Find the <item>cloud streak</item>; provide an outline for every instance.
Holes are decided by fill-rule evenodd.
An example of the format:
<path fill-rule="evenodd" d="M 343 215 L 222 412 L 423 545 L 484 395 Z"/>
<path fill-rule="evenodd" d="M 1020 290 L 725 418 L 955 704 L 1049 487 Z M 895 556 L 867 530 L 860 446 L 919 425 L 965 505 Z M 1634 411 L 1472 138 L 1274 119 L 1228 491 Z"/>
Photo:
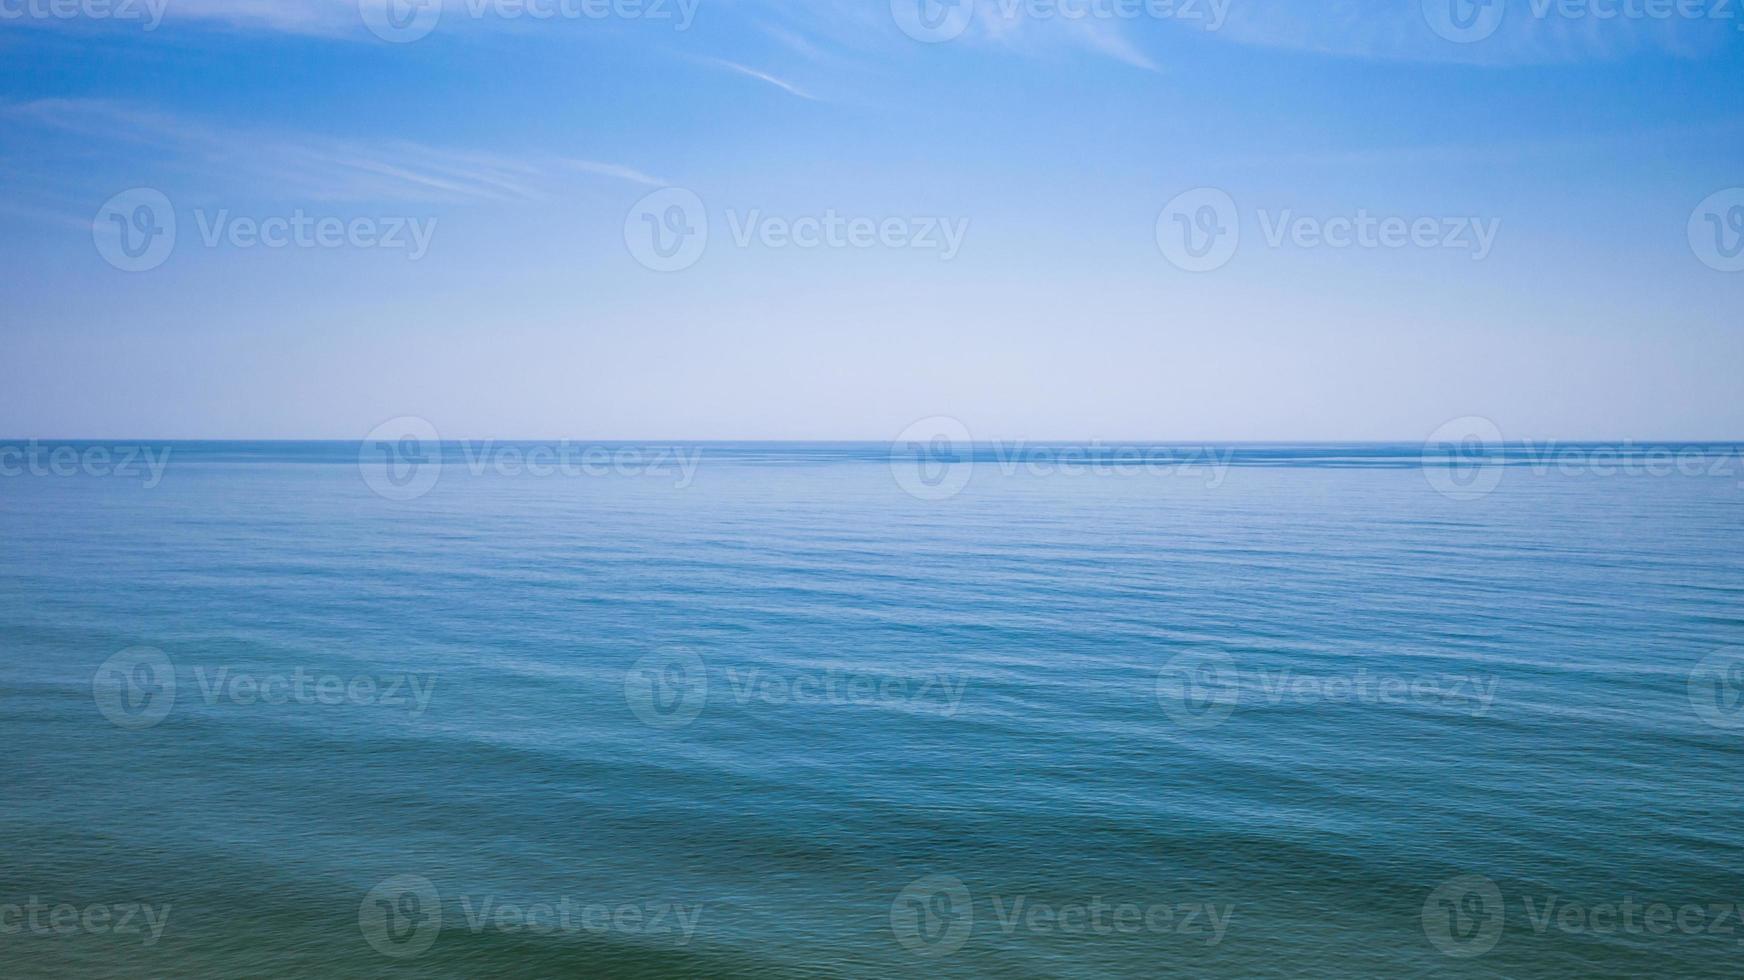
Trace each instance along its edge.
<path fill-rule="evenodd" d="M 780 78 L 745 65 L 719 58 L 702 59 L 702 63 L 758 80 L 800 98 L 812 101 L 820 101 L 817 97 Z"/>
<path fill-rule="evenodd" d="M 81 154 L 128 160 L 154 173 L 178 173 L 198 178 L 204 186 L 240 185 L 257 194 L 264 187 L 288 198 L 311 201 L 429 203 L 534 202 L 553 199 L 563 176 L 577 174 L 652 186 L 664 183 L 658 178 L 620 164 L 542 154 L 518 156 L 441 148 L 398 139 L 345 139 L 275 131 L 236 132 L 129 103 L 81 99 L 48 99 L 0 106 L 0 128 L 22 127 L 65 138 Z"/>

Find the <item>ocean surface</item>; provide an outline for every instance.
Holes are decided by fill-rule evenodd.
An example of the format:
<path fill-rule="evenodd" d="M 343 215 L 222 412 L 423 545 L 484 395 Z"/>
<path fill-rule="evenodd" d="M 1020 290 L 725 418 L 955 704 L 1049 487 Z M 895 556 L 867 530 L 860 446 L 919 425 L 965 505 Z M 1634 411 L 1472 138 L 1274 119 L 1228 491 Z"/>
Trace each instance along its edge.
<path fill-rule="evenodd" d="M 444 444 L 439 450 L 332 443 L 25 444 L 0 445 L 0 975 L 11 977 L 1269 977 L 1737 975 L 1744 949 L 1744 487 L 1737 446 L 1509 446 L 1445 453 L 1400 446 L 1001 446 Z"/>

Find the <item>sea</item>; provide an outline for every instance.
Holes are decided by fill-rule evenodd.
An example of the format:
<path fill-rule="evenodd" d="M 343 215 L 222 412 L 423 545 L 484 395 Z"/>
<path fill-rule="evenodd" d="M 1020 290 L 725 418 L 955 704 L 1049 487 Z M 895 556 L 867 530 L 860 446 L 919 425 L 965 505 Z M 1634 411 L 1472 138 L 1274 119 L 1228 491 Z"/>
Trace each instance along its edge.
<path fill-rule="evenodd" d="M 1556 977 L 1737 975 L 1744 948 L 1744 447 L 1735 444 L 1395 445 L 65 442 L 8 441 L 0 455 L 0 977 Z"/>

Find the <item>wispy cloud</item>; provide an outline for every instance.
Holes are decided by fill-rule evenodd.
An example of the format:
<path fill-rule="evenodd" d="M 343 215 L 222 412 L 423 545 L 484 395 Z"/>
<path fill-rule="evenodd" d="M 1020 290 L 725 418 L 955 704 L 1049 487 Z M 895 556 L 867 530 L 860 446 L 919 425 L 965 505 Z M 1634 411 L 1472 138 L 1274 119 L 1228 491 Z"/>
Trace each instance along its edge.
<path fill-rule="evenodd" d="M 269 193 L 313 201 L 362 201 L 419 203 L 547 201 L 556 194 L 558 181 L 566 174 L 584 174 L 652 186 L 663 183 L 657 178 L 620 164 L 540 154 L 518 156 L 441 148 L 398 139 L 345 139 L 269 130 L 238 132 L 129 103 L 81 99 L 51 99 L 0 106 L 0 128 L 24 127 L 69 136 L 81 155 L 102 152 L 111 159 L 129 160 L 154 173 L 178 173 L 199 178 L 204 186 L 244 186 L 254 193 Z"/>
<path fill-rule="evenodd" d="M 800 98 L 819 102 L 817 97 L 780 78 L 763 71 L 735 62 L 719 58 L 701 59 L 702 63 L 710 65 L 767 83 Z"/>

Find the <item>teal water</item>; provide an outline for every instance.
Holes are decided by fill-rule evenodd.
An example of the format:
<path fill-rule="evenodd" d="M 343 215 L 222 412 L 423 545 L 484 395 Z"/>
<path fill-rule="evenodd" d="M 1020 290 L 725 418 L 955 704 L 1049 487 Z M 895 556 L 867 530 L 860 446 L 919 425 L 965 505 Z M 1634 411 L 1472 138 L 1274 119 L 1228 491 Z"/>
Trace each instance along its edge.
<path fill-rule="evenodd" d="M 109 976 L 1386 976 L 1734 976 L 1744 925 L 1744 733 L 1744 487 L 1733 447 L 1679 447 L 1702 465 L 1628 471 L 1633 447 L 1581 447 L 1560 466 L 1514 451 L 1468 473 L 1410 446 L 1214 447 L 1062 471 L 1050 464 L 1105 458 L 1066 447 L 970 452 L 914 467 L 878 446 L 701 445 L 689 478 L 645 447 L 611 447 L 593 472 L 533 474 L 446 448 L 433 486 L 359 465 L 355 444 L 176 444 L 158 478 L 89 467 L 0 475 L 0 974 L 11 977 Z"/>

